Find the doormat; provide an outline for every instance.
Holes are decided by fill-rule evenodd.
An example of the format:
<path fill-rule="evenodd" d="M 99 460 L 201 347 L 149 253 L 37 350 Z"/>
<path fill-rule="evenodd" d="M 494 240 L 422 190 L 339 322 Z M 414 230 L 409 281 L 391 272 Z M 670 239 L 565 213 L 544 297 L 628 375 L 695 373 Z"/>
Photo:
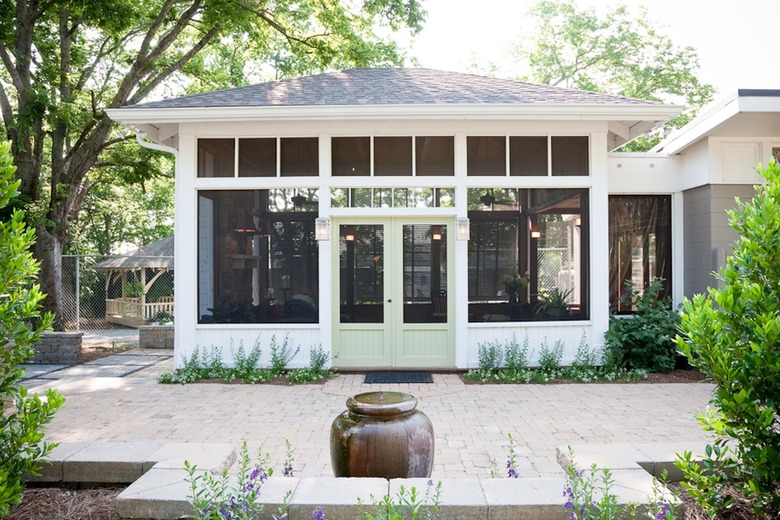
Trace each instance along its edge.
<path fill-rule="evenodd" d="M 386 371 L 384 372 L 370 372 L 365 374 L 364 384 L 401 383 L 412 383 L 416 384 L 423 383 L 434 383 L 431 372 Z"/>

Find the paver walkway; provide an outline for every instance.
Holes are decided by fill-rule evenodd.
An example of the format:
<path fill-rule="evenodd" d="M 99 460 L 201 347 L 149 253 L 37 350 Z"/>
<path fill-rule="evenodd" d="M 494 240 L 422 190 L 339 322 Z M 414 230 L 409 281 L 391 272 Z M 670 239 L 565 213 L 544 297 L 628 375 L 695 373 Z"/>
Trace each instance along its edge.
<path fill-rule="evenodd" d="M 456 374 L 434 374 L 434 384 L 363 385 L 363 375 L 341 374 L 324 384 L 291 386 L 202 384 L 182 385 L 160 385 L 153 375 L 172 367 L 171 351 L 136 350 L 101 360 L 104 370 L 96 363 L 58 370 L 25 381 L 29 389 L 57 388 L 68 399 L 47 430 L 51 441 L 135 441 L 224 442 L 239 447 L 243 441 L 270 454 L 272 464 L 280 471 L 285 457 L 285 438 L 293 444 L 296 477 L 332 476 L 328 444 L 330 423 L 345 407 L 346 398 L 359 392 L 397 389 L 419 397 L 418 408 L 428 415 L 434 426 L 436 441 L 433 478 L 487 477 L 495 458 L 499 474 L 503 473 L 508 449 L 507 433 L 517 441 L 518 467 L 521 476 L 560 475 L 562 471 L 555 459 L 555 447 L 566 444 L 615 443 L 701 442 L 702 448 L 707 438 L 693 416 L 705 408 L 713 388 L 710 384 L 583 384 L 547 385 L 465 385 Z M 126 374 L 111 373 L 122 365 L 128 368 Z"/>

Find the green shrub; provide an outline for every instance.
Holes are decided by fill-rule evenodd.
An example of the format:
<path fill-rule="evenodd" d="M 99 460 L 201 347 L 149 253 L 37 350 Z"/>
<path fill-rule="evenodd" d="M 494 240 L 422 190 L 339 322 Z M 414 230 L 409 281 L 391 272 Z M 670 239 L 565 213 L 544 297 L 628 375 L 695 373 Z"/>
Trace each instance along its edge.
<path fill-rule="evenodd" d="M 680 319 L 678 314 L 672 307 L 670 297 L 658 298 L 662 290 L 662 279 L 653 278 L 643 292 L 634 288 L 630 280 L 625 283 L 632 305 L 635 310 L 633 316 L 618 317 L 614 315 L 610 316 L 609 327 L 605 335 L 606 346 L 605 359 L 607 365 L 631 369 L 638 369 L 659 372 L 671 370 L 675 365 L 676 348 L 675 339 Z"/>
<path fill-rule="evenodd" d="M 281 344 L 277 343 L 276 337 L 272 336 L 270 348 L 271 352 L 271 372 L 277 377 L 283 375 L 289 362 L 301 351 L 299 346 L 294 352 L 290 345 L 290 338 L 287 334 Z"/>
<path fill-rule="evenodd" d="M 333 373 L 325 366 L 329 359 L 328 355 L 320 345 L 310 348 L 310 361 L 307 367 L 293 370 L 286 375 L 290 383 L 301 383 L 318 381 L 328 379 Z"/>
<path fill-rule="evenodd" d="M 485 374 L 497 371 L 501 365 L 503 354 L 503 350 L 499 341 L 495 341 L 478 344 L 478 363 L 479 371 Z"/>
<path fill-rule="evenodd" d="M 756 195 L 750 203 L 738 203 L 737 209 L 729 212 L 731 225 L 741 236 L 717 278 L 722 281 L 722 289 L 710 289 L 707 296 L 699 295 L 685 302 L 677 345 L 693 364 L 717 385 L 711 399 L 712 413 L 700 415 L 699 420 L 705 430 L 713 432 L 717 439 L 707 449 L 707 456 L 703 462 L 704 472 L 688 471 L 687 475 L 693 487 L 701 491 L 702 505 L 712 510 L 729 508 L 731 498 L 719 493 L 712 480 L 724 484 L 728 472 L 721 469 L 728 466 L 737 484 L 758 513 L 770 518 L 780 510 L 780 167 L 773 159 L 765 169 L 758 168 L 768 183 L 756 187 Z"/>
<path fill-rule="evenodd" d="M 552 374 L 560 367 L 564 346 L 563 341 L 557 340 L 553 348 L 551 350 L 548 345 L 547 338 L 545 338 L 540 348 L 539 355 L 539 370 L 547 374 Z"/>
<path fill-rule="evenodd" d="M 54 389 L 47 390 L 43 400 L 36 394 L 29 395 L 26 387 L 19 385 L 25 371 L 18 366 L 33 354 L 32 346 L 37 343 L 41 332 L 51 326 L 52 315 L 40 315 L 40 303 L 45 297 L 34 283 L 39 264 L 34 260 L 30 251 L 35 239 L 34 230 L 25 225 L 23 211 L 12 212 L 9 220 L 0 223 L 0 517 L 7 516 L 11 506 L 21 502 L 25 474 L 38 474 L 38 463 L 55 445 L 43 441 L 45 426 L 64 402 L 64 398 Z M 11 200 L 18 195 L 19 181 L 14 180 L 15 168 L 11 162 L 10 143 L 0 143 L 0 209 L 6 208 Z"/>
<path fill-rule="evenodd" d="M 508 370 L 514 373 L 519 373 L 527 368 L 529 353 L 529 344 L 528 335 L 526 334 L 522 347 L 518 343 L 515 336 L 511 341 L 507 341 L 504 347 L 504 356 Z"/>

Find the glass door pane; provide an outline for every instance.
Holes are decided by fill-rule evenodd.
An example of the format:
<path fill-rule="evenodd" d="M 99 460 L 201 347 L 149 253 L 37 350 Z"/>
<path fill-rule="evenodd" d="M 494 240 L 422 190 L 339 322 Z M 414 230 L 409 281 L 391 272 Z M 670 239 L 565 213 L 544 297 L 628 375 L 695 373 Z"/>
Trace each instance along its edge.
<path fill-rule="evenodd" d="M 340 323 L 383 323 L 385 298 L 384 279 L 384 236 L 383 225 L 341 225 L 339 229 L 340 309 Z"/>
<path fill-rule="evenodd" d="M 402 251 L 404 323 L 424 323 L 447 322 L 447 227 L 442 225 L 403 224 L 402 239 Z"/>

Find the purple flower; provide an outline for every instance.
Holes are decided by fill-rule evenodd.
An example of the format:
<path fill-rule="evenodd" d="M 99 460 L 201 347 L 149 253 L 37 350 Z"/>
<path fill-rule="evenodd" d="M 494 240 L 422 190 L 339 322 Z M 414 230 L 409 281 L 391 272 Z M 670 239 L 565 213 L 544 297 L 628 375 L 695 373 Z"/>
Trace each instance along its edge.
<path fill-rule="evenodd" d="M 667 514 L 670 510 L 670 507 L 668 503 L 658 502 L 660 503 L 658 504 L 663 506 L 661 510 L 657 515 L 656 520 L 665 520 L 667 516 Z"/>
<path fill-rule="evenodd" d="M 285 465 L 283 469 L 283 473 L 285 477 L 292 477 L 294 476 L 293 472 L 293 468 L 291 464 L 287 464 L 289 465 Z"/>
<path fill-rule="evenodd" d="M 515 469 L 510 467 L 508 471 L 507 476 L 509 478 L 518 478 L 519 475 L 518 474 L 515 470 Z"/>
<path fill-rule="evenodd" d="M 319 508 L 313 512 L 313 515 L 312 520 L 326 520 L 324 512 L 322 508 L 321 507 Z"/>

